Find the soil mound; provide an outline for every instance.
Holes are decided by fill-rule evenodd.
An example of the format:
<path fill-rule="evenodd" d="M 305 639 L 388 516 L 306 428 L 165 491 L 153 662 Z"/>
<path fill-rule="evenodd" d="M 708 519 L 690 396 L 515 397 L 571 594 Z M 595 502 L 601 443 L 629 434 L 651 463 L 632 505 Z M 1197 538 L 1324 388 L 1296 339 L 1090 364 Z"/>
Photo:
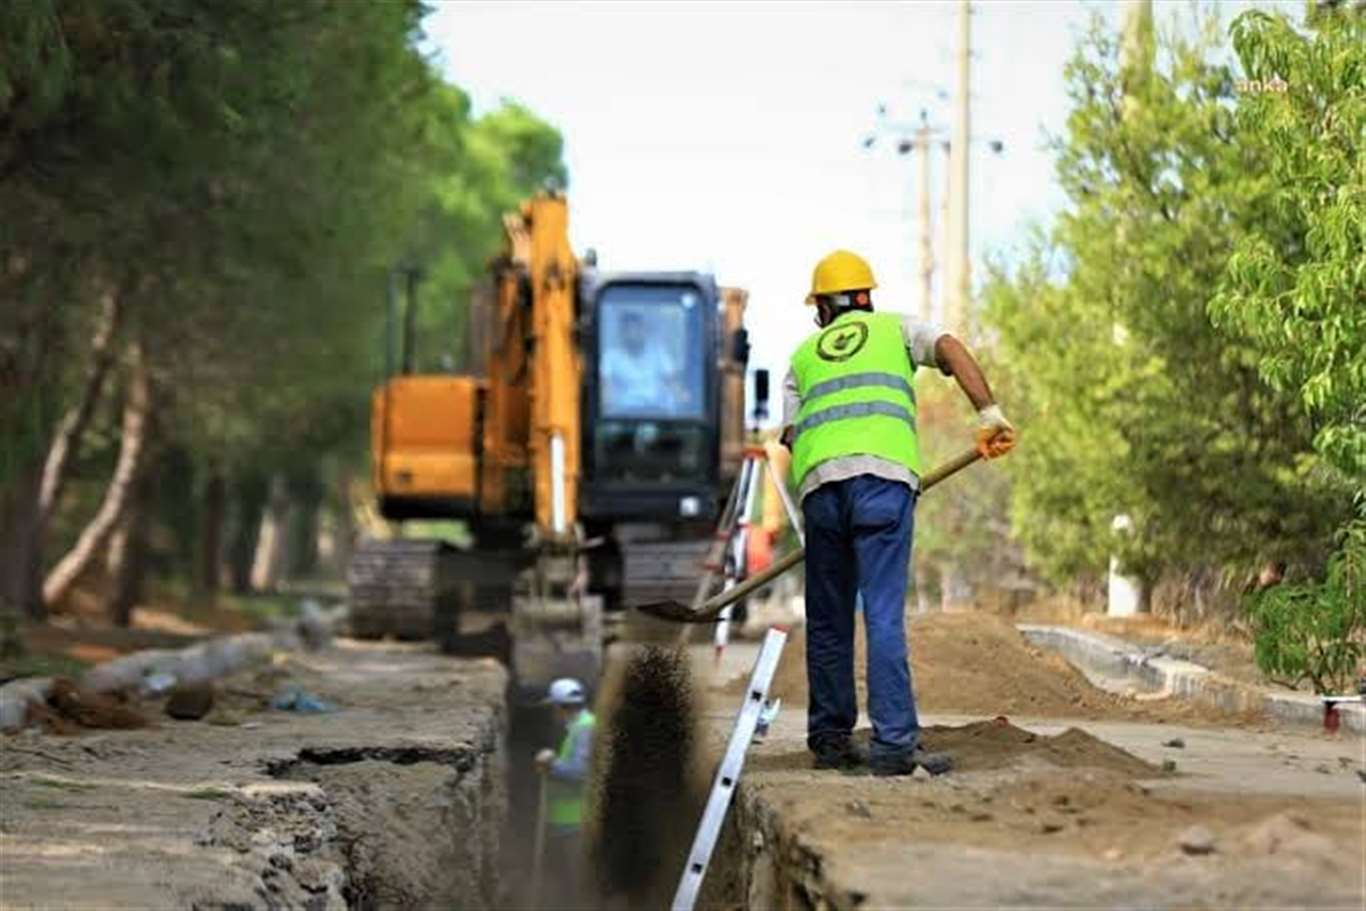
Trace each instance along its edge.
<path fill-rule="evenodd" d="M 666 905 L 681 871 L 691 836 L 691 824 L 680 825 L 681 820 L 696 820 L 700 802 L 695 757 L 697 722 L 689 660 L 683 649 L 651 646 L 634 651 L 621 669 L 609 670 L 599 701 L 601 715 L 593 790 L 596 809 L 592 834 L 592 858 L 602 896 L 624 896 L 632 907 L 654 907 Z"/>
<path fill-rule="evenodd" d="M 1033 757 L 1063 768 L 1098 768 L 1132 777 L 1152 777 L 1160 774 L 1158 769 L 1126 751 L 1100 740 L 1081 729 L 1071 728 L 1052 736 L 1039 735 L 1001 720 L 974 722 L 963 726 L 929 726 L 922 731 L 922 744 L 927 750 L 947 752 L 953 755 L 957 769 L 968 770 L 1001 768 L 1018 763 L 1022 757 Z"/>
<path fill-rule="evenodd" d="M 113 697 L 81 688 L 69 678 L 59 677 L 54 680 L 45 708 L 33 706 L 29 716 L 31 721 L 41 724 L 51 732 L 59 734 L 75 734 L 82 728 L 105 729 L 134 729 L 148 726 L 148 721 L 142 714 Z"/>
<path fill-rule="evenodd" d="M 1001 718 L 958 726 L 931 726 L 923 729 L 921 744 L 927 750 L 951 754 L 958 772 L 999 769 L 1041 762 L 1060 769 L 1097 769 L 1126 779 L 1158 777 L 1161 773 L 1156 767 L 1121 749 L 1098 739 L 1078 728 L 1070 728 L 1056 735 L 1045 736 L 1017 727 Z M 753 769 L 765 771 L 811 769 L 813 760 L 806 750 L 799 750 L 778 754 L 759 754 L 752 760 Z M 872 732 L 865 728 L 855 732 L 855 739 L 867 747 Z"/>
<path fill-rule="evenodd" d="M 1125 701 L 1095 687 L 1063 659 L 1032 647 L 1010 623 L 990 613 L 971 612 L 915 616 L 906 626 L 917 705 L 923 711 L 974 714 L 1079 717 L 1112 717 Z M 794 629 L 771 686 L 771 694 L 792 702 L 805 702 L 808 693 L 805 668 L 806 654 L 804 630 Z M 855 673 L 861 704 L 866 698 L 866 648 L 862 621 L 859 617 L 855 645 Z M 728 686 L 727 692 L 743 692 L 744 680 Z"/>

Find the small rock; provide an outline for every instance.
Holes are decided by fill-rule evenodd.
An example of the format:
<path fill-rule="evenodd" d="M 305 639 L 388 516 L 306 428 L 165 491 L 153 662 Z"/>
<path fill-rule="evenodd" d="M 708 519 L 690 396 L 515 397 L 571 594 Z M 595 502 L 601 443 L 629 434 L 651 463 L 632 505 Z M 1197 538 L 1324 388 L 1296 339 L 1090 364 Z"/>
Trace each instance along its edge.
<path fill-rule="evenodd" d="M 1175 761 L 1171 759 L 1164 759 L 1161 768 L 1164 773 L 1172 773 L 1176 771 L 1177 766 Z"/>
<path fill-rule="evenodd" d="M 1179 737 L 1176 737 L 1162 743 L 1162 745 L 1169 748 L 1182 749 L 1185 747 L 1185 740 Z"/>
<path fill-rule="evenodd" d="M 1198 856 L 1213 853 L 1215 849 L 1215 837 L 1209 829 L 1200 825 L 1194 825 L 1182 832 L 1178 838 L 1178 845 L 1184 854 Z"/>
<path fill-rule="evenodd" d="M 990 821 L 994 818 L 992 814 L 985 812 L 978 812 L 971 815 L 968 819 L 972 822 L 985 822 Z"/>
<path fill-rule="evenodd" d="M 1118 847 L 1106 850 L 1103 854 L 1104 859 L 1111 862 L 1119 860 L 1123 856 L 1123 852 Z"/>
<path fill-rule="evenodd" d="M 1047 819 L 1040 822 L 1039 830 L 1043 834 L 1052 834 L 1063 830 L 1064 826 L 1062 822 L 1055 820 Z"/>
<path fill-rule="evenodd" d="M 855 799 L 850 801 L 845 804 L 846 811 L 851 815 L 866 819 L 872 819 L 872 814 L 866 804 L 860 800 Z"/>
<path fill-rule="evenodd" d="M 1358 777 L 1361 779 L 1363 783 L 1366 783 L 1366 770 L 1358 769 L 1357 772 Z"/>
<path fill-rule="evenodd" d="M 1321 774 L 1332 774 L 1332 769 L 1328 765 L 1324 764 L 1320 764 L 1315 767 L 1315 771 Z"/>
<path fill-rule="evenodd" d="M 206 682 L 187 684 L 179 684 L 171 689 L 165 708 L 165 714 L 178 720 L 199 720 L 205 717 L 213 707 L 215 696 L 213 686 Z"/>

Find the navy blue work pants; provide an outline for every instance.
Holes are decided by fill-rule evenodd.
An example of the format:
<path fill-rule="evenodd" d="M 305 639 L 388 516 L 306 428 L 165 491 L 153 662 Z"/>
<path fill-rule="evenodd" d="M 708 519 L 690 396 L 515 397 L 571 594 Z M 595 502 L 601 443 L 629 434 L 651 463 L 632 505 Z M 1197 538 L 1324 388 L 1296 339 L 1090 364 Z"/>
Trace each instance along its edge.
<path fill-rule="evenodd" d="M 832 736 L 848 736 L 855 726 L 858 714 L 853 663 L 856 598 L 861 592 L 867 633 L 868 714 L 874 731 L 871 752 L 874 757 L 904 754 L 914 749 L 920 732 L 908 665 L 904 615 L 916 493 L 906 484 L 862 474 L 843 481 L 824 484 L 806 496 L 802 504 L 806 537 L 806 608 L 807 670 L 809 685 L 808 743 Z"/>

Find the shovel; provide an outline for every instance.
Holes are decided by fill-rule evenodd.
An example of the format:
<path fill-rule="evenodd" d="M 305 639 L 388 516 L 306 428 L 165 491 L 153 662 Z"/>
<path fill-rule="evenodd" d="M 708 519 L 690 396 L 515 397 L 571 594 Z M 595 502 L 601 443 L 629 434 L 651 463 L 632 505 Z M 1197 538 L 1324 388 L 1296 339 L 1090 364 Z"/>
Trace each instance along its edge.
<path fill-rule="evenodd" d="M 674 600 L 667 600 L 638 605 L 635 609 L 652 616 L 676 623 L 714 623 L 723 609 L 739 601 L 755 590 L 768 584 L 804 560 L 805 548 L 800 546 L 774 562 L 772 566 L 704 602 L 695 610 Z M 920 493 L 924 492 L 981 458 L 976 448 L 963 452 L 920 478 Z"/>
<path fill-rule="evenodd" d="M 534 837 L 532 881 L 531 887 L 532 905 L 537 908 L 542 907 L 542 892 L 547 822 L 548 791 L 547 774 L 543 771 L 539 771 L 539 789 L 536 828 Z"/>

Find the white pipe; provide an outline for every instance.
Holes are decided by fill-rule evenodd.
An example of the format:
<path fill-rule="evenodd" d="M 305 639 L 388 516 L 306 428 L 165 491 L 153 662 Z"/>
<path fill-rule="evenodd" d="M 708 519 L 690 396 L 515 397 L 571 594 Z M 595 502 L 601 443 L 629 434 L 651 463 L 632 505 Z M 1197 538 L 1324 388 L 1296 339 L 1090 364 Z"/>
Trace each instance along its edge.
<path fill-rule="evenodd" d="M 552 529 L 557 536 L 563 536 L 566 531 L 565 476 L 565 457 L 563 435 L 557 431 L 551 434 L 550 445 L 552 499 Z"/>

